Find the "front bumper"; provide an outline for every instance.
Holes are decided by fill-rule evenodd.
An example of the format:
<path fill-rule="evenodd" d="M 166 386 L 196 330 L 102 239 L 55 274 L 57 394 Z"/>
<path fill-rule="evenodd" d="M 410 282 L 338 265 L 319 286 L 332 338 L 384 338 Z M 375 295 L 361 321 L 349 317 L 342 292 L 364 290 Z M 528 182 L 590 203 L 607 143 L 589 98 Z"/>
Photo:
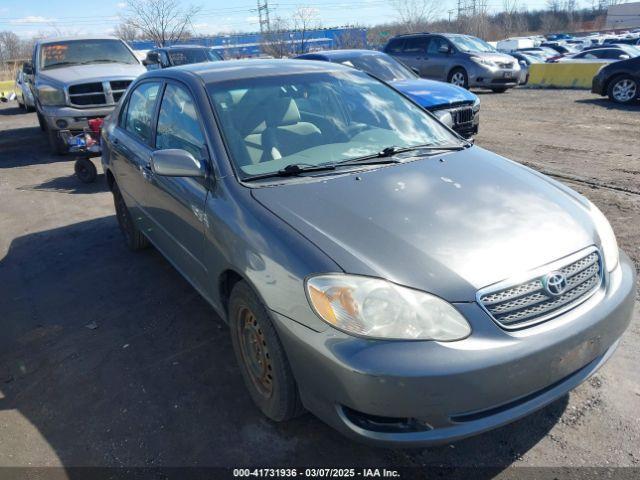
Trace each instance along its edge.
<path fill-rule="evenodd" d="M 274 312 L 274 319 L 298 384 L 304 405 L 317 416 L 347 436 L 376 445 L 413 447 L 446 443 L 486 431 L 511 422 L 545 406 L 574 388 L 596 371 L 610 357 L 632 316 L 635 292 L 635 271 L 628 257 L 621 251 L 620 266 L 610 275 L 605 287 L 585 302 L 559 317 L 526 329 L 508 332 L 500 329 L 476 303 L 456 304 L 472 326 L 473 334 L 465 340 L 453 342 L 367 340 L 350 336 L 331 328 L 321 334 Z"/>
<path fill-rule="evenodd" d="M 110 114 L 116 106 L 112 105 L 104 107 L 81 109 L 65 106 L 41 106 L 40 111 L 44 118 L 49 129 L 56 131 L 60 130 L 81 131 L 88 126 L 88 120 L 95 118 L 102 118 Z"/>
<path fill-rule="evenodd" d="M 512 88 L 518 85 L 520 80 L 520 69 L 492 69 L 479 65 L 473 65 L 468 72 L 468 77 L 469 87 L 500 88 Z"/>

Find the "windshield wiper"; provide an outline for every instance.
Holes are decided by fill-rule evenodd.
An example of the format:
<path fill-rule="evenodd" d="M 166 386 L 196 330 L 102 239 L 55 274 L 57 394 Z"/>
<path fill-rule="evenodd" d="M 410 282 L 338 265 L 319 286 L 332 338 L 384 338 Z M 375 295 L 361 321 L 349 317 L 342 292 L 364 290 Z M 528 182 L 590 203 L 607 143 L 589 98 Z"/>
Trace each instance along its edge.
<path fill-rule="evenodd" d="M 243 180 L 253 180 L 277 177 L 286 177 L 299 175 L 303 173 L 321 171 L 335 170 L 336 165 L 332 163 L 328 164 L 311 165 L 299 163 L 294 164 L 289 164 L 277 171 L 261 174 L 253 175 L 246 178 Z"/>
<path fill-rule="evenodd" d="M 352 164 L 361 164 L 373 159 L 380 158 L 386 158 L 394 156 L 400 153 L 419 150 L 430 151 L 459 151 L 469 147 L 473 144 L 470 143 L 466 143 L 461 145 L 443 145 L 439 146 L 431 144 L 426 144 L 407 147 L 403 147 L 391 146 L 387 147 L 375 154 L 360 157 L 343 162 L 337 165 Z"/>
<path fill-rule="evenodd" d="M 110 59 L 93 59 L 95 60 L 91 60 L 83 62 L 80 64 L 85 65 L 95 63 L 125 63 L 116 60 Z"/>
<path fill-rule="evenodd" d="M 45 70 L 52 68 L 71 65 L 75 65 L 79 64 L 77 62 L 63 61 L 61 62 L 59 62 L 47 65 L 42 69 Z"/>

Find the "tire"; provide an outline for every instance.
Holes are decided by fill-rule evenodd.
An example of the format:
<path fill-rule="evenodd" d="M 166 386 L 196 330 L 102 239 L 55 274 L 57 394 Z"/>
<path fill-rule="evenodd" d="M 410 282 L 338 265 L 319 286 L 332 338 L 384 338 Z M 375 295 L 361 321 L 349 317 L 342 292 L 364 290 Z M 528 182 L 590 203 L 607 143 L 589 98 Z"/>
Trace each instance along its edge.
<path fill-rule="evenodd" d="M 265 308 L 255 293 L 244 281 L 239 281 L 234 287 L 231 293 L 229 304 L 229 322 L 233 347 L 245 384 L 254 402 L 264 415 L 274 421 L 281 422 L 295 417 L 304 412 L 294 378 L 285 353 L 274 326 Z"/>
<path fill-rule="evenodd" d="M 629 75 L 623 75 L 613 78 L 609 83 L 607 90 L 608 97 L 613 101 L 620 104 L 630 104 L 637 98 L 640 92 L 640 86 L 637 80 Z"/>
<path fill-rule="evenodd" d="M 37 112 L 37 117 L 39 125 L 40 128 L 43 132 L 47 130 L 46 126 L 46 122 L 44 119 L 44 118 L 40 112 Z"/>
<path fill-rule="evenodd" d="M 492 88 L 491 90 L 495 93 L 503 93 L 507 91 L 507 88 L 502 87 L 500 88 Z"/>
<path fill-rule="evenodd" d="M 85 158 L 81 158 L 75 161 L 74 167 L 75 173 L 79 180 L 85 183 L 91 183 L 95 181 L 97 177 L 97 170 L 94 164 L 91 160 Z"/>
<path fill-rule="evenodd" d="M 50 129 L 47 129 L 47 133 L 50 149 L 53 154 L 59 155 L 63 155 L 68 152 L 68 148 L 58 134 L 58 131 Z"/>
<path fill-rule="evenodd" d="M 112 189 L 114 200 L 114 204 L 119 227 L 124 237 L 128 249 L 132 251 L 138 251 L 147 248 L 150 244 L 148 240 L 135 224 L 122 195 L 116 183 L 114 183 Z"/>
<path fill-rule="evenodd" d="M 453 69 L 448 76 L 448 83 L 450 83 L 461 87 L 467 89 L 469 88 L 467 72 L 462 68 L 458 67 Z"/>

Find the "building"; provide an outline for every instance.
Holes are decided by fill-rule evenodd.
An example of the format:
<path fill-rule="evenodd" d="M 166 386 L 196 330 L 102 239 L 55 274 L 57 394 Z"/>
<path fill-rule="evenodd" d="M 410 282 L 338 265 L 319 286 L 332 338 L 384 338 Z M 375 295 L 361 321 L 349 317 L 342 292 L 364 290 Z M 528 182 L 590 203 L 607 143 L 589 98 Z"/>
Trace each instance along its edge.
<path fill-rule="evenodd" d="M 345 46 L 353 47 L 354 42 L 363 48 L 366 47 L 366 30 L 359 28 L 330 28 L 305 31 L 304 35 L 298 31 L 290 31 L 274 33 L 265 38 L 259 33 L 248 33 L 189 38 L 185 43 L 192 45 L 204 45 L 219 51 L 225 59 L 256 57 L 268 53 L 263 50 L 264 43 L 268 41 L 274 41 L 283 46 L 283 50 L 288 50 L 289 55 L 301 53 L 303 47 L 305 52 L 338 48 Z M 134 50 L 146 50 L 156 47 L 152 41 L 142 40 L 136 40 L 129 43 Z"/>
<path fill-rule="evenodd" d="M 606 29 L 621 29 L 640 28 L 640 2 L 635 2 L 631 3 L 626 3 L 609 6 L 607 12 Z"/>

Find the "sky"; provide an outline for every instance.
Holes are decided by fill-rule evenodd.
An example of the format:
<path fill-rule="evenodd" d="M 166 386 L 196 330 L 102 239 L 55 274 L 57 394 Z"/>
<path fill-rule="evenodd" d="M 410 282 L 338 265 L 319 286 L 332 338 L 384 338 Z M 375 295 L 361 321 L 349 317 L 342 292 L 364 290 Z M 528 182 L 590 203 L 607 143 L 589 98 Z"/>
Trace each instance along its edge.
<path fill-rule="evenodd" d="M 0 30 L 10 30 L 25 38 L 45 33 L 70 35 L 75 34 L 97 34 L 110 33 L 119 20 L 119 16 L 126 11 L 126 3 L 122 0 L 0 0 Z M 368 26 L 398 19 L 390 0 L 271 0 L 269 4 L 272 17 L 278 15 L 286 19 L 297 8 L 301 6 L 314 8 L 321 26 L 326 27 L 349 25 Z M 197 5 L 202 7 L 201 12 L 194 21 L 195 34 L 213 34 L 232 31 L 250 32 L 259 30 L 256 8 L 256 0 L 178 0 L 187 5 Z M 449 10 L 454 10 L 458 0 L 441 0 L 441 17 L 446 19 Z M 546 4 L 546 0 L 520 0 L 520 4 L 531 9 L 541 8 Z M 486 0 L 489 11 L 498 11 L 502 9 L 502 0 Z M 582 0 L 581 4 L 590 1 Z"/>

